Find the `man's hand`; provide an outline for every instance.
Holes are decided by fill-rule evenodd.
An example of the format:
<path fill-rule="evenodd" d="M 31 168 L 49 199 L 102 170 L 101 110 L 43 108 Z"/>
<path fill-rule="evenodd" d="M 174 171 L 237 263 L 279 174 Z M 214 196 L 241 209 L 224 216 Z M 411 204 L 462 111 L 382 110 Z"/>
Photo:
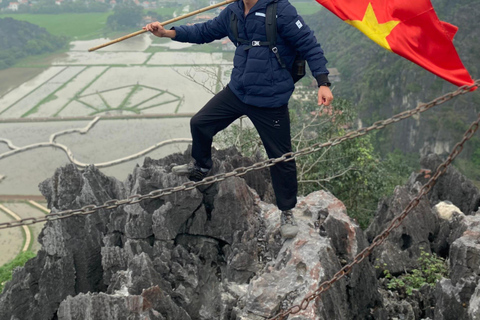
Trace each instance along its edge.
<path fill-rule="evenodd" d="M 333 95 L 329 87 L 325 86 L 320 86 L 318 92 L 318 105 L 322 105 L 329 106 L 333 100 Z"/>
<path fill-rule="evenodd" d="M 153 34 L 158 37 L 164 37 L 175 38 L 176 34 L 175 30 L 166 30 L 158 21 L 146 25 L 143 29 L 149 31 Z"/>

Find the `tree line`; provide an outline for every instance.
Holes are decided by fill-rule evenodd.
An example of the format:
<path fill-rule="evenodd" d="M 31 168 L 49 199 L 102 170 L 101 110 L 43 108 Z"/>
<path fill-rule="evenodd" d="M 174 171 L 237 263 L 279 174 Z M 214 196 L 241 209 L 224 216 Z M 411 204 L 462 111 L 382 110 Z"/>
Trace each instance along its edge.
<path fill-rule="evenodd" d="M 33 24 L 24 21 L 20 21 L 10 18 L 0 18 L 0 69 L 5 69 L 12 66 L 19 60 L 28 56 L 52 52 L 65 47 L 67 43 L 67 39 L 64 37 L 52 35 L 43 28 Z"/>
<path fill-rule="evenodd" d="M 110 10 L 111 6 L 107 3 L 94 2 L 86 1 L 65 1 L 60 4 L 62 5 L 57 5 L 54 0 L 41 0 L 32 4 L 20 4 L 17 12 L 10 12 L 12 13 L 20 13 L 43 14 L 50 14 L 73 13 L 101 12 L 105 12 Z M 0 7 L 7 7 L 9 2 L 10 1 L 3 1 L 0 5 Z"/>

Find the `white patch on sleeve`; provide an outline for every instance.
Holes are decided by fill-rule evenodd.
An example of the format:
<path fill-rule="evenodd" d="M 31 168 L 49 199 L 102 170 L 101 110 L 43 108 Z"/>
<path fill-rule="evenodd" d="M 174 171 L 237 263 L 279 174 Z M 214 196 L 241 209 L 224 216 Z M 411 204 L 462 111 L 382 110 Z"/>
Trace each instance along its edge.
<path fill-rule="evenodd" d="M 266 14 L 264 13 L 259 12 L 255 12 L 255 15 L 258 16 L 266 17 Z"/>
<path fill-rule="evenodd" d="M 300 29 L 304 26 L 303 25 L 300 20 L 297 20 L 296 24 L 299 29 Z"/>

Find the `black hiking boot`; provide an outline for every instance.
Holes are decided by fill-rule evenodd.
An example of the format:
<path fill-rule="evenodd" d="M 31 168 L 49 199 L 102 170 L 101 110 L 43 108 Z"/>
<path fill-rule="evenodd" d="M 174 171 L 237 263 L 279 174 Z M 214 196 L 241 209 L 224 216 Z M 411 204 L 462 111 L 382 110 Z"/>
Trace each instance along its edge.
<path fill-rule="evenodd" d="M 196 182 L 203 180 L 203 179 L 208 175 L 209 169 L 205 169 L 200 167 L 194 163 L 193 162 L 188 164 L 175 166 L 172 168 L 172 172 L 177 175 L 181 176 L 185 176 L 190 180 Z"/>

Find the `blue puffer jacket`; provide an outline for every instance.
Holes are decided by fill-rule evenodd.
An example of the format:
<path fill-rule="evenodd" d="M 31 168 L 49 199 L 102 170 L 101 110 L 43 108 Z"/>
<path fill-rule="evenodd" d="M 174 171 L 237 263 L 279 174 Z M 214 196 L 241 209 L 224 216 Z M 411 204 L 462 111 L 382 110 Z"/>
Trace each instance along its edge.
<path fill-rule="evenodd" d="M 229 86 L 238 98 L 245 103 L 259 107 L 277 107 L 286 105 L 294 89 L 294 84 L 289 71 L 292 65 L 297 49 L 306 60 L 313 75 L 320 83 L 328 80 L 328 71 L 325 66 L 327 62 L 322 50 L 313 33 L 288 0 L 278 0 L 277 13 L 277 48 L 288 69 L 282 68 L 278 62 L 274 53 L 266 46 L 258 46 L 245 50 L 246 45 L 239 45 L 236 49 L 233 63 L 234 65 Z M 265 15 L 267 4 L 275 0 L 260 0 L 253 6 L 248 14 L 244 16 L 244 2 L 240 0 L 229 5 L 215 18 L 209 21 L 189 26 L 182 26 L 174 27 L 176 34 L 175 41 L 197 43 L 206 43 L 228 36 L 235 44 L 235 39 L 230 26 L 231 12 L 237 15 L 239 38 L 251 41 L 266 41 Z"/>

